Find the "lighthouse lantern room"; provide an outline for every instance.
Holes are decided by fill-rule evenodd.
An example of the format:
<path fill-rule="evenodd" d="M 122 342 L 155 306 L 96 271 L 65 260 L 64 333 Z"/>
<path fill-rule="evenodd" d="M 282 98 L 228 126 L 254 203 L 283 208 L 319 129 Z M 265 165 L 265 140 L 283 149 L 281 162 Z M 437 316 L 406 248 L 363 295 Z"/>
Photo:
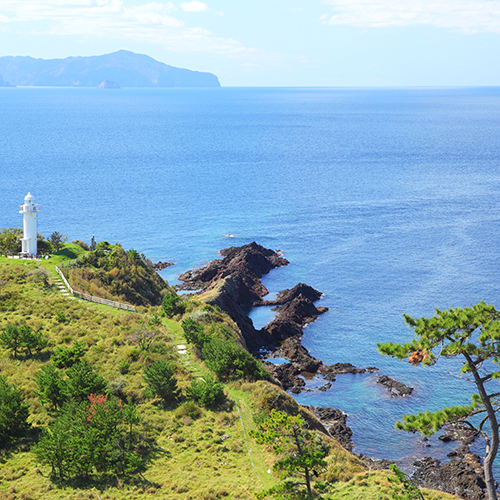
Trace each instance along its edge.
<path fill-rule="evenodd" d="M 22 254 L 37 255 L 37 215 L 40 210 L 39 205 L 34 203 L 35 197 L 29 192 L 24 199 L 24 204 L 20 205 L 20 209 L 19 213 L 23 213 L 23 238 L 21 239 L 22 245 Z"/>

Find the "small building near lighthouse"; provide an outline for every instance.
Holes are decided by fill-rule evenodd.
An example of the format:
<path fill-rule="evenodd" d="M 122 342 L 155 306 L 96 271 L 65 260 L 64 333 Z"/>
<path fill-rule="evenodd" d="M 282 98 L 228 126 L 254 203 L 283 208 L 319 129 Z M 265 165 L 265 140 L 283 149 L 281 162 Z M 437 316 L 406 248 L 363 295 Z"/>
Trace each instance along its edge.
<path fill-rule="evenodd" d="M 20 209 L 19 213 L 23 213 L 23 238 L 21 239 L 22 247 L 21 254 L 28 255 L 37 255 L 37 215 L 40 211 L 40 206 L 34 203 L 35 199 L 33 195 L 29 192 L 24 199 L 24 204 L 20 205 Z"/>

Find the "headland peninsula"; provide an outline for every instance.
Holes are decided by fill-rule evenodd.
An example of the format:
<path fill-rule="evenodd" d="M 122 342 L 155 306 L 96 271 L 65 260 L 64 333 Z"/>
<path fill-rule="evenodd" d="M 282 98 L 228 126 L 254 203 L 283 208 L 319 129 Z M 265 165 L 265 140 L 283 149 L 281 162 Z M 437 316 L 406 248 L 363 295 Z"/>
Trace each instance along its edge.
<path fill-rule="evenodd" d="M 102 241 L 92 250 L 82 240 L 53 246 L 47 239 L 38 246 L 49 258 L 28 260 L 0 256 L 0 432 L 1 442 L 0 497 L 11 499 L 71 498 L 144 499 L 291 498 L 354 499 L 413 498 L 417 490 L 386 462 L 354 455 L 348 418 L 340 409 L 301 407 L 288 392 L 304 390 L 304 376 L 317 375 L 330 385 L 344 373 L 376 372 L 376 367 L 356 367 L 343 360 L 328 366 L 310 355 L 300 342 L 303 327 L 328 311 L 317 303 L 322 293 L 302 283 L 281 292 L 275 300 L 266 302 L 261 276 L 289 262 L 279 253 L 254 243 L 222 250 L 220 259 L 180 277 L 184 284 L 177 291 L 159 276 L 153 263 L 140 252 Z M 480 476 L 465 449 L 450 462 L 454 466 L 423 463 L 420 482 L 468 498 L 484 498 Z M 276 319 L 260 330 L 256 330 L 244 310 L 269 304 L 278 308 Z M 61 273 L 72 287 L 81 293 L 135 306 L 135 313 L 75 298 L 61 281 Z M 380 381 L 397 397 L 411 397 L 411 389 L 381 374 Z M 421 489 L 426 499 L 450 499 L 455 497 L 442 491 Z M 278 356 L 287 362 L 276 364 L 263 360 Z M 450 438 L 466 442 L 465 437 L 448 434 Z"/>

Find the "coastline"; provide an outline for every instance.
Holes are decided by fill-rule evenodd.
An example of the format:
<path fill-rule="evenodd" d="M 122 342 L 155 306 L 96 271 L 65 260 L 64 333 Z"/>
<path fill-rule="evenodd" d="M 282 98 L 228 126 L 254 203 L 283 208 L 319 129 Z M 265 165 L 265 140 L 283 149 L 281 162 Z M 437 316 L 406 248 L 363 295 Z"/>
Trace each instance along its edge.
<path fill-rule="evenodd" d="M 338 376 L 345 374 L 379 373 L 379 368 L 372 366 L 360 368 L 348 362 L 337 362 L 329 366 L 312 356 L 302 343 L 303 330 L 329 308 L 314 305 L 324 295 L 307 284 L 299 283 L 293 288 L 280 291 L 274 300 L 263 300 L 268 292 L 261 282 L 261 277 L 276 268 L 289 265 L 281 252 L 267 249 L 254 242 L 243 246 L 226 248 L 220 252 L 222 259 L 212 261 L 203 267 L 182 274 L 178 279 L 183 282 L 177 289 L 191 292 L 205 302 L 219 307 L 230 316 L 240 329 L 242 346 L 263 362 L 265 367 L 284 391 L 297 394 L 307 389 L 304 378 L 323 377 L 325 384 L 313 389 L 318 392 L 330 389 Z M 484 499 L 482 487 L 484 483 L 480 470 L 477 466 L 479 458 L 471 452 L 469 447 L 474 439 L 445 429 L 444 437 L 440 436 L 441 441 L 457 441 L 462 447 L 448 454 L 451 461 L 443 464 L 429 456 L 413 463 L 415 478 L 421 486 L 436 489 L 475 500 Z M 355 445 L 352 439 L 353 432 L 348 423 L 348 415 L 340 408 L 304 406 L 312 412 L 328 433 L 351 453 Z M 277 313 L 275 318 L 258 331 L 244 311 L 259 306 L 274 306 Z M 376 381 L 394 398 L 411 397 L 413 389 L 381 373 Z M 371 469 L 386 469 L 396 461 L 384 459 L 374 459 L 362 454 L 355 455 Z M 278 358 L 287 362 L 276 364 L 267 360 Z"/>

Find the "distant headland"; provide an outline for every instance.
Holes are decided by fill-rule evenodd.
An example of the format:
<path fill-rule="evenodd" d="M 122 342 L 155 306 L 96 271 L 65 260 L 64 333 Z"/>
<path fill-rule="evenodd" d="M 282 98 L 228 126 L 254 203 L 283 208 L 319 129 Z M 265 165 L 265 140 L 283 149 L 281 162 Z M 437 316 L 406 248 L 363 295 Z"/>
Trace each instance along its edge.
<path fill-rule="evenodd" d="M 171 66 L 160 62 L 146 55 L 137 54 L 123 49 L 113 53 L 99 56 L 81 57 L 70 57 L 63 59 L 38 59 L 27 56 L 10 56 L 0 57 L 0 86 L 60 86 L 83 87 L 98 87 L 106 81 L 115 83 L 114 88 L 125 87 L 221 87 L 217 76 L 211 73 L 195 71 Z"/>

